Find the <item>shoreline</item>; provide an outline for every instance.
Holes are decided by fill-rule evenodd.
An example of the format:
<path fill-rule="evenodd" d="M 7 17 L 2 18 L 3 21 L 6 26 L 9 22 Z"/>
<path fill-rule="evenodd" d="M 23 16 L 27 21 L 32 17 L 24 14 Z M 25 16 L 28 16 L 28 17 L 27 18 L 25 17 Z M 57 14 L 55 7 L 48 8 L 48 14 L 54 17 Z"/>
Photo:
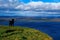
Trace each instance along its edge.
<path fill-rule="evenodd" d="M 0 17 L 0 21 L 8 21 L 12 19 L 14 19 L 16 21 L 21 21 L 25 22 L 23 21 L 30 22 L 60 22 L 60 18 L 48 19 L 26 19 L 22 18 L 24 19 L 21 19 L 17 18 L 19 19 L 9 18 L 3 18 L 1 19 Z"/>

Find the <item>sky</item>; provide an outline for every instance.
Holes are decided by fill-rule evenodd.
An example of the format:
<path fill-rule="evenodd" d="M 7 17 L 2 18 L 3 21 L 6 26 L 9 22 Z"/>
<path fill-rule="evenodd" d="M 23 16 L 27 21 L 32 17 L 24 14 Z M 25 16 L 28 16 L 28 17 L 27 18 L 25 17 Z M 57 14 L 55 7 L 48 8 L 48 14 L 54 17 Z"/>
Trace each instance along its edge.
<path fill-rule="evenodd" d="M 60 2 L 60 0 L 19 0 L 25 3 L 29 3 L 31 1 L 35 1 L 35 2 L 39 1 L 48 2 Z"/>
<path fill-rule="evenodd" d="M 32 9 L 37 10 L 60 10 L 60 0 L 19 0 L 23 3 L 25 4 L 23 5 L 19 5 L 15 8 L 19 9 L 20 8 L 24 10 L 34 10 Z"/>
<path fill-rule="evenodd" d="M 5 0 L 7 1 L 3 0 L 0 0 L 0 7 L 13 8 L 11 7 L 24 10 L 28 10 L 29 8 L 29 10 L 36 9 L 40 9 L 38 10 L 42 9 L 44 10 L 47 9 L 58 9 L 56 10 L 60 9 L 60 0 Z"/>
<path fill-rule="evenodd" d="M 60 12 L 59 11 L 60 11 L 60 0 L 7 0 L 5 1 L 5 0 L 0 0 L 0 16 L 7 15 L 11 16 L 12 13 L 12 16 L 20 15 L 19 16 L 60 16 Z M 5 9 L 5 11 L 3 11 L 3 9 L 1 9 L 1 8 L 12 8 L 12 9 L 16 9 L 19 10 L 19 12 L 13 11 L 12 12 L 10 10 Z M 2 11 L 1 10 L 2 10 Z M 24 12 L 23 12 L 24 11 Z M 47 12 L 46 11 L 47 11 Z M 4 14 L 3 14 L 4 13 Z"/>

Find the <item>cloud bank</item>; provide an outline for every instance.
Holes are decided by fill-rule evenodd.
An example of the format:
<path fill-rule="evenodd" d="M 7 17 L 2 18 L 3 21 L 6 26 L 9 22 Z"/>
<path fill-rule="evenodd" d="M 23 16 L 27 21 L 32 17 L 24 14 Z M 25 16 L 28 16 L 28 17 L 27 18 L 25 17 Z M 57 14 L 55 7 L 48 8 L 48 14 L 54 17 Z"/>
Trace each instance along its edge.
<path fill-rule="evenodd" d="M 52 9 L 56 10 L 54 9 L 59 10 L 60 10 L 60 2 L 54 3 L 53 1 L 52 3 L 39 1 L 37 2 L 31 1 L 33 2 L 25 3 L 20 2 L 17 0 L 5 0 L 7 1 L 3 0 L 0 0 L 0 7 L 11 7 L 12 9 L 12 7 L 17 9 L 26 10 L 49 10 L 47 9 L 51 10 L 49 9 L 54 10 Z"/>
<path fill-rule="evenodd" d="M 28 10 L 60 10 L 60 2 L 58 3 L 51 3 L 39 1 L 40 2 L 30 2 L 26 4 L 22 5 L 19 5 L 15 8 L 19 9 Z"/>
<path fill-rule="evenodd" d="M 43 2 L 41 1 L 35 2 L 33 1 L 28 3 L 24 3 L 20 2 L 17 0 L 9 0 L 3 1 L 5 0 L 0 0 L 0 7 L 6 7 L 11 8 L 9 7 L 13 8 L 12 7 L 17 9 L 26 10 L 60 10 L 60 2 L 55 3 L 57 2 L 50 2 L 52 3 L 47 2 Z"/>
<path fill-rule="evenodd" d="M 17 12 L 13 12 L 13 14 L 12 15 L 15 15 L 16 16 L 16 15 L 19 15 L 19 16 L 60 16 L 59 13 L 60 13 L 60 2 L 54 3 L 53 2 L 52 3 L 49 3 L 49 2 L 42 2 L 43 1 L 33 2 L 33 1 L 28 3 L 22 3 L 22 2 L 18 2 L 17 0 L 13 1 L 12 0 L 9 0 L 5 2 L 4 0 L 3 1 L 0 1 L 0 9 L 2 7 L 4 8 L 5 7 L 5 8 L 13 8 L 13 9 L 18 9 L 19 11 L 18 14 L 17 14 Z M 7 15 L 11 15 L 11 14 L 7 14 L 7 13 L 10 13 L 10 11 L 8 10 L 3 13 L 6 13 L 6 14 L 3 14 L 6 15 L 7 14 Z M 6 13 L 6 12 L 8 12 Z M 1 12 L 2 13 L 2 12 Z"/>

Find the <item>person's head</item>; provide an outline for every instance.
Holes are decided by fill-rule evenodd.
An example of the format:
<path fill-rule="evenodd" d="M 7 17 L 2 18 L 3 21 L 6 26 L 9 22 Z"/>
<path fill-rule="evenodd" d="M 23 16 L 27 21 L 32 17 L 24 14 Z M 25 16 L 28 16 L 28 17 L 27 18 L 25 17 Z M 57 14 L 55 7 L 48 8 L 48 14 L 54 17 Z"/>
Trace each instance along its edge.
<path fill-rule="evenodd" d="M 11 20 L 14 21 L 14 19 Z"/>

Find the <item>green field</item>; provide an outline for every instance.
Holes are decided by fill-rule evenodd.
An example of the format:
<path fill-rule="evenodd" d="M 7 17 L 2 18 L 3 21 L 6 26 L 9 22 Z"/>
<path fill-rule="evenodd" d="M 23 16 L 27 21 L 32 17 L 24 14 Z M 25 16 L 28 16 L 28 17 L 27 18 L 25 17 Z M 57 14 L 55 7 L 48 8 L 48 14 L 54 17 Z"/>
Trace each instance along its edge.
<path fill-rule="evenodd" d="M 40 31 L 34 29 L 21 27 L 12 27 L 4 26 L 0 26 L 0 40 L 52 40 L 52 38 L 46 34 Z"/>

